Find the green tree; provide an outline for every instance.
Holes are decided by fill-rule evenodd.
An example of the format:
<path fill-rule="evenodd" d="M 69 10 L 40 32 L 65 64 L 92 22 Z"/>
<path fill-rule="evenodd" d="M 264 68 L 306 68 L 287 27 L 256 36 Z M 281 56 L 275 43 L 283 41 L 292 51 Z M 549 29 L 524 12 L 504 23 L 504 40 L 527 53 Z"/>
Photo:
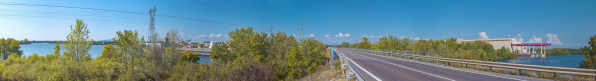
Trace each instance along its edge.
<path fill-rule="evenodd" d="M 264 33 L 254 33 L 253 36 L 250 36 L 249 50 L 249 55 L 251 55 L 255 61 L 259 62 L 263 62 L 266 57 L 268 53 L 266 53 L 269 45 L 269 41 L 266 39 L 268 35 Z"/>
<path fill-rule="evenodd" d="M 290 51 L 290 55 L 286 57 L 288 59 L 287 63 L 288 67 L 290 67 L 291 70 L 289 72 L 290 76 L 296 76 L 301 74 L 302 70 L 300 69 L 300 65 L 301 66 L 303 62 L 302 61 L 302 55 L 303 57 L 301 50 L 298 46 L 298 43 L 296 42 L 295 41 L 292 45 L 292 50 Z"/>
<path fill-rule="evenodd" d="M 586 46 L 582 48 L 583 50 L 584 55 L 585 53 L 584 57 L 585 59 L 581 62 L 580 63 L 580 68 L 593 69 L 595 69 L 596 65 L 596 35 L 590 37 L 590 41 L 588 42 L 589 46 Z"/>
<path fill-rule="evenodd" d="M 234 31 L 229 32 L 229 34 L 228 34 L 230 38 L 229 43 L 229 49 L 234 56 L 233 57 L 229 57 L 229 59 L 236 59 L 236 58 L 244 55 L 245 54 L 251 53 L 249 48 L 246 47 L 251 47 L 250 43 L 254 42 L 250 40 L 251 37 L 254 33 L 251 26 L 247 28 L 241 28 Z M 255 52 L 251 52 L 253 53 L 257 53 Z"/>
<path fill-rule="evenodd" d="M 342 43 L 341 47 L 345 48 L 349 48 L 350 46 L 348 42 L 342 42 Z"/>
<path fill-rule="evenodd" d="M 184 51 L 183 55 L 182 60 L 183 61 L 194 63 L 197 63 L 200 59 L 198 55 L 198 53 L 194 53 L 189 51 Z"/>
<path fill-rule="evenodd" d="M 227 49 L 229 48 L 227 44 L 225 43 L 219 42 L 218 44 L 217 42 L 211 50 L 210 55 L 211 53 L 210 58 L 215 59 L 217 61 L 219 61 L 223 63 L 227 63 L 227 62 L 232 60 L 232 59 L 236 58 L 236 55 L 231 54 L 229 50 Z"/>
<path fill-rule="evenodd" d="M 101 53 L 101 56 L 97 57 L 98 58 L 105 58 L 109 59 L 113 57 L 119 56 L 120 55 L 116 55 L 116 50 L 114 46 L 111 45 L 113 44 L 107 44 L 109 45 L 105 45 Z"/>
<path fill-rule="evenodd" d="M 360 43 L 354 43 L 350 45 L 350 48 L 358 48 L 359 44 Z"/>
<path fill-rule="evenodd" d="M 120 55 L 121 59 L 120 57 L 121 62 L 125 62 L 126 63 L 122 63 L 126 65 L 126 70 L 131 70 L 127 72 L 131 72 L 131 79 L 136 80 L 136 75 L 137 70 L 135 70 L 136 67 L 134 66 L 137 66 L 139 58 L 144 58 L 144 52 L 142 48 L 138 45 L 143 41 L 138 38 L 138 33 L 137 31 L 129 30 L 124 30 L 123 32 L 121 31 L 117 31 L 116 33 L 117 37 L 116 38 L 112 38 L 114 42 L 113 43 L 113 44 L 118 46 L 118 48 L 114 48 L 117 50 L 117 54 Z M 127 68 L 131 67 L 130 68 L 130 69 Z"/>
<path fill-rule="evenodd" d="M 23 53 L 22 54 L 22 50 L 20 50 L 20 45 L 19 41 L 12 39 L 14 38 L 9 38 L 5 39 L 4 38 L 0 39 L 0 56 L 4 59 L 8 58 L 10 54 L 15 53 L 20 57 Z"/>
<path fill-rule="evenodd" d="M 371 43 L 369 42 L 367 37 L 363 37 L 361 42 L 359 43 L 358 48 L 366 49 L 370 49 L 371 47 Z"/>
<path fill-rule="evenodd" d="M 60 46 L 57 42 L 54 49 L 55 50 L 54 54 L 60 54 Z"/>
<path fill-rule="evenodd" d="M 67 66 L 66 71 L 62 74 L 66 81 L 67 80 L 75 80 L 86 79 L 86 73 L 88 69 L 85 69 L 89 67 L 85 62 L 92 59 L 91 58 L 88 52 L 90 50 L 91 46 L 93 43 L 93 39 L 90 39 L 89 36 L 90 31 L 87 28 L 87 24 L 82 21 L 84 20 L 80 20 L 76 19 L 76 25 L 74 26 L 71 25 L 71 31 L 67 37 L 67 41 L 63 42 L 61 45 L 64 50 L 63 60 L 63 64 Z"/>

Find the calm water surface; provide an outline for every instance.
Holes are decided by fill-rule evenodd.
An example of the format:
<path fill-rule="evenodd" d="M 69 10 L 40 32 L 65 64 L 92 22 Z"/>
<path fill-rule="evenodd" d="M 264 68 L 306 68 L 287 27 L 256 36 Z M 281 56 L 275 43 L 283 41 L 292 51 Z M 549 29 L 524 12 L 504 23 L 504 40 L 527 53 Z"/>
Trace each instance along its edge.
<path fill-rule="evenodd" d="M 21 50 L 23 50 L 23 56 L 29 56 L 35 53 L 39 55 L 44 56 L 48 54 L 53 54 L 54 52 L 54 50 L 55 44 L 41 43 L 32 43 L 30 44 L 21 44 Z M 105 45 L 92 45 L 91 49 L 89 52 L 89 53 L 92 58 L 97 58 L 95 57 L 101 56 L 101 51 L 103 50 L 103 46 Z M 201 58 L 199 61 L 199 63 L 205 63 L 210 64 L 212 61 L 212 59 L 206 58 Z M 65 52 L 63 51 L 65 50 L 61 49 L 61 53 Z"/>
<path fill-rule="evenodd" d="M 521 64 L 535 65 L 550 66 L 562 67 L 575 68 L 579 67 L 579 63 L 583 60 L 584 60 L 584 55 L 548 55 L 550 56 L 542 57 L 524 58 L 511 59 L 505 60 L 499 60 L 498 62 L 510 63 Z"/>

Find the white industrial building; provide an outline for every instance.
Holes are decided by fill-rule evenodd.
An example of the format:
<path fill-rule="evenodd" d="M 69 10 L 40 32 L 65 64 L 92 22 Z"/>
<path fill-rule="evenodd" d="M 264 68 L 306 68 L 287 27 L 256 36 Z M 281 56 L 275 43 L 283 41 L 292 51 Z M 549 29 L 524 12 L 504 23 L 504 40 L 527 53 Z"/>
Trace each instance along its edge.
<path fill-rule="evenodd" d="M 504 46 L 505 47 L 509 49 L 513 52 L 513 51 L 517 51 L 519 54 L 517 55 L 523 55 L 525 54 L 534 56 L 535 55 L 544 56 L 545 51 L 535 52 L 538 50 L 534 50 L 530 48 L 534 48 L 538 47 L 538 49 L 544 49 L 546 45 L 547 46 L 549 46 L 552 44 L 546 43 L 523 43 L 518 41 L 514 38 L 499 38 L 495 39 L 485 39 L 467 40 L 459 40 L 457 41 L 458 43 L 467 42 L 483 41 L 493 45 L 494 50 L 499 49 Z"/>
<path fill-rule="evenodd" d="M 513 38 L 498 38 L 496 39 L 483 39 L 467 40 L 460 40 L 456 41 L 459 43 L 466 42 L 474 42 L 478 40 L 479 41 L 483 41 L 488 43 L 492 45 L 493 45 L 494 50 L 499 49 L 504 46 L 509 49 L 512 49 L 512 44 L 520 44 L 522 43 Z"/>

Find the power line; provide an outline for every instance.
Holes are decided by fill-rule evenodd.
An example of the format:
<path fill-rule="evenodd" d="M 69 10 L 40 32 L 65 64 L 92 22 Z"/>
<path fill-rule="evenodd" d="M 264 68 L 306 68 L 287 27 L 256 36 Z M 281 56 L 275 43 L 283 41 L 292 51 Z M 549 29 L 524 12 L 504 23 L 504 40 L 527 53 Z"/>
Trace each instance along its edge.
<path fill-rule="evenodd" d="M 83 14 L 67 13 L 63 13 L 51 12 L 47 12 L 33 11 L 17 10 L 10 10 L 4 9 L 0 9 L 0 10 L 5 11 L 15 11 L 20 12 L 33 13 L 37 13 L 46 15 L 47 14 L 55 14 L 70 15 L 75 15 L 88 16 L 103 17 L 115 18 L 128 19 L 134 19 L 141 20 L 137 18 L 126 18 L 120 17 L 104 16 L 99 16 L 99 14 L 95 14 L 91 15 Z M 22 14 L 26 14 L 24 13 L 19 13 Z"/>
<path fill-rule="evenodd" d="M 263 20 L 275 23 L 281 24 L 282 23 L 275 22 L 268 20 L 252 16 L 245 14 L 244 14 L 237 12 L 222 8 L 215 6 L 200 2 L 193 0 L 191 0 L 191 1 L 204 5 L 218 9 L 230 12 L 237 14 L 239 14 L 245 16 L 251 17 L 257 19 Z"/>
<path fill-rule="evenodd" d="M 51 5 L 35 4 L 17 3 L 12 2 L 8 3 L 3 1 L 0 1 L 0 5 L 16 5 L 29 6 L 33 6 L 50 7 L 68 8 L 80 9 L 91 10 L 102 11 L 117 12 L 122 13 L 139 14 L 144 15 L 148 15 L 148 13 L 133 12 L 117 10 L 104 9 L 92 8 L 79 7 L 63 6 Z M 156 16 L 161 16 L 165 17 L 181 19 L 191 20 L 195 21 L 208 22 L 221 24 L 232 25 L 246 27 L 251 27 L 255 28 L 268 29 L 266 28 L 251 26 L 237 24 L 222 22 L 214 21 L 199 19 L 187 18 L 174 16 L 164 15 L 158 15 Z M 69 13 L 59 13 L 51 12 L 49 13 L 60 14 L 69 14 Z M 28 11 L 31 12 L 37 12 L 35 11 Z M 46 12 L 39 12 L 42 13 L 48 13 Z M 289 30 L 284 30 L 287 31 Z M 91 16 L 93 16 L 92 14 Z"/>
<path fill-rule="evenodd" d="M 49 5 L 37 4 L 33 4 L 17 3 L 12 3 L 12 4 L 1 1 L 0 0 L 0 4 L 5 5 L 18 5 L 33 6 L 38 6 L 51 7 L 55 7 L 70 8 L 84 9 L 93 10 L 108 11 L 117 12 L 126 13 L 141 14 L 147 14 L 147 13 L 131 12 L 127 11 L 113 10 L 103 9 L 89 8 L 77 7 L 63 6 Z"/>
<path fill-rule="evenodd" d="M 148 5 L 133 3 L 129 2 L 125 2 L 117 0 L 106 0 L 108 1 L 119 2 L 120 3 L 131 4 L 145 6 L 155 6 L 153 5 Z M 184 11 L 179 10 L 175 10 L 175 11 L 184 12 Z M 164 13 L 163 11 L 162 13 Z"/>
<path fill-rule="evenodd" d="M 11 3 L 7 3 L 0 1 L 0 4 L 5 5 L 17 5 L 32 6 L 36 6 L 53 7 L 69 8 L 82 9 L 93 10 L 104 11 L 119 12 L 124 13 L 139 14 L 144 15 L 148 15 L 148 13 L 131 12 L 127 11 L 114 10 L 102 9 L 91 8 L 75 7 L 63 6 L 47 5 L 31 4 L 15 3 L 9 4 Z M 190 20 L 206 22 L 218 23 L 222 24 L 233 25 L 247 27 L 249 27 L 250 26 L 237 24 L 221 22 L 205 20 L 200 19 L 196 19 L 180 17 L 164 15 L 156 15 L 159 16 L 174 18 Z"/>
<path fill-rule="evenodd" d="M 28 12 L 26 13 L 17 13 L 20 15 L 8 14 L 0 14 L 1 15 L 8 15 L 6 16 L 0 16 L 1 17 L 35 17 L 52 18 L 56 18 L 71 19 L 75 19 L 73 18 L 67 18 L 61 17 L 49 16 L 46 14 L 53 14 L 70 15 L 77 15 L 90 16 L 103 17 L 116 18 L 125 19 L 140 20 L 144 20 L 146 19 L 131 18 L 115 17 L 109 16 L 105 16 L 89 15 L 81 14 L 65 13 L 47 12 L 32 11 L 16 10 L 12 10 L 0 9 L 0 10 L 7 11 L 13 11 L 24 12 Z M 202 24 L 191 23 L 181 22 L 173 22 L 163 21 L 166 23 L 171 23 L 186 24 L 190 24 L 206 26 L 208 25 Z M 28 16 L 23 14 L 36 15 L 41 15 L 43 14 L 45 16 Z M 145 24 L 145 22 L 131 22 L 134 23 L 141 23 Z M 17 19 L 15 18 L 1 18 L 4 19 Z M 112 21 L 114 20 L 99 20 L 102 21 Z M 113 21 L 115 22 L 121 22 L 123 21 Z M 33 13 L 40 13 L 38 14 L 31 14 Z M 258 28 L 261 29 L 267 29 L 265 28 Z M 283 30 L 286 31 L 288 30 Z M 128 22 L 127 20 L 126 22 Z M 234 28 L 236 28 L 235 26 Z"/>
<path fill-rule="evenodd" d="M 25 18 L 29 17 L 30 18 L 50 18 L 67 19 L 77 19 L 75 18 L 60 17 L 52 16 L 31 16 L 23 15 L 7 14 L 0 14 L 0 17 L 16 17 L 14 18 L 1 18 L 4 19 L 10 19 Z M 93 20 L 102 21 L 119 22 L 135 23 L 140 24 L 148 24 L 145 22 L 138 22 L 122 21 L 111 20 L 95 19 L 83 19 L 86 20 Z M 223 27 L 221 26 L 209 26 L 208 29 L 214 29 L 212 28 L 221 29 L 225 29 L 220 27 Z M 164 25 L 171 26 L 173 27 L 177 25 L 172 24 L 161 24 Z M 181 25 L 184 26 L 196 26 L 200 24 L 196 24 L 194 25 Z M 236 29 L 234 28 L 228 28 L 231 29 Z M 206 25 L 201 25 L 204 26 L 208 26 Z M 143 20 L 145 20 L 144 18 Z M 261 29 L 263 29 L 262 27 Z"/>
<path fill-rule="evenodd" d="M 284 19 L 289 20 L 289 19 L 282 17 L 278 15 L 276 15 L 272 13 L 265 11 L 261 9 L 257 8 L 256 7 L 243 2 L 241 2 L 249 6 L 262 11 L 273 15 Z M 107 0 L 110 1 L 118 2 L 122 3 L 131 4 L 145 6 L 152 6 L 150 5 L 146 5 L 134 3 L 120 1 L 114 0 Z M 174 10 L 174 11 L 186 13 L 190 13 L 191 12 L 180 10 Z M 216 6 L 212 6 L 210 7 L 214 7 Z M 163 13 L 165 12 L 160 12 Z M 162 16 L 164 15 L 159 15 Z M 217 8 L 219 8 L 218 6 Z M 255 18 L 254 16 L 253 18 Z"/>

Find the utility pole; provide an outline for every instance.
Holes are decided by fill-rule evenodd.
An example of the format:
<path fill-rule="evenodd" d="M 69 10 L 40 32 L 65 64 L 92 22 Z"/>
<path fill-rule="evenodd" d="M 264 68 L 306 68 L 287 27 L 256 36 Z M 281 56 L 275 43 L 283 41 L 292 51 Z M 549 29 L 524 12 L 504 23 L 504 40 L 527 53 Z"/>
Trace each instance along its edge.
<path fill-rule="evenodd" d="M 300 29 L 300 39 L 303 40 L 303 24 L 304 26 L 303 21 L 304 21 L 303 18 L 301 18 L 300 23 L 301 28 Z"/>
<path fill-rule="evenodd" d="M 150 17 L 149 32 L 148 37 L 151 38 L 155 38 L 155 35 L 154 37 L 155 33 L 155 22 L 154 24 L 155 16 L 155 10 L 156 12 L 155 6 L 152 10 L 151 8 L 149 12 Z M 150 43 L 155 43 L 158 41 L 150 41 Z"/>

